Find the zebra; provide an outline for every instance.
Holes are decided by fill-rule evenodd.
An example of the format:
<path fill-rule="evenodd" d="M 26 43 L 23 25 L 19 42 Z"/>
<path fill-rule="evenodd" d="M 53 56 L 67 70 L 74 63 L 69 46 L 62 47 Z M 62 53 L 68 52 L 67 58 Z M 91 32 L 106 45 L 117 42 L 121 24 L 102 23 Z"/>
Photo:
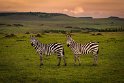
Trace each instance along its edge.
<path fill-rule="evenodd" d="M 57 66 L 59 66 L 61 61 L 61 58 L 63 58 L 64 64 L 66 67 L 66 63 L 64 53 L 64 49 L 62 44 L 60 43 L 52 43 L 48 44 L 40 43 L 35 37 L 31 37 L 30 41 L 32 46 L 35 48 L 37 53 L 39 54 L 40 58 L 40 68 L 43 64 L 43 55 L 48 55 L 46 56 L 56 53 L 58 56 L 58 62 Z"/>
<path fill-rule="evenodd" d="M 94 42 L 90 42 L 85 44 L 78 43 L 73 40 L 70 34 L 68 34 L 66 35 L 67 39 L 67 43 L 66 41 L 68 47 L 70 47 L 74 55 L 74 65 L 76 65 L 76 60 L 78 60 L 80 66 L 81 64 L 80 59 L 80 55 L 83 54 L 85 54 L 92 53 L 94 58 L 94 62 L 93 65 L 97 65 L 98 55 L 99 50 L 99 46 L 98 43 Z"/>

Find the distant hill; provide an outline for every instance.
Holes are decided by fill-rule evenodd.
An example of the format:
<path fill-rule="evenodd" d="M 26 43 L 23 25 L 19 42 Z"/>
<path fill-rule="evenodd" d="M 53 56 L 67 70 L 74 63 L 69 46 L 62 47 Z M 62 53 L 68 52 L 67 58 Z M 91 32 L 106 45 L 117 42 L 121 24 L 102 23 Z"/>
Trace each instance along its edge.
<path fill-rule="evenodd" d="M 117 20 L 124 21 L 124 18 L 122 18 L 115 16 L 111 16 L 106 19 L 113 20 Z"/>
<path fill-rule="evenodd" d="M 120 18 L 116 16 L 109 16 L 111 17 L 107 17 L 110 18 Z"/>
<path fill-rule="evenodd" d="M 69 15 L 58 13 L 49 13 L 35 12 L 2 12 L 1 11 L 0 16 L 4 16 L 17 15 L 33 15 L 42 17 L 46 17 L 59 16 L 67 16 Z"/>
<path fill-rule="evenodd" d="M 4 17 L 6 20 L 6 18 L 10 19 L 21 20 L 46 20 L 44 19 L 49 20 L 53 19 L 58 20 L 56 19 L 60 20 L 61 18 L 61 20 L 65 19 L 69 19 L 74 18 L 65 14 L 57 13 L 49 13 L 35 12 L 10 12 L 6 13 L 8 12 L 2 12 L 4 13 L 0 13 L 0 17 Z"/>
<path fill-rule="evenodd" d="M 80 17 L 78 18 L 85 19 L 89 19 L 90 20 L 91 19 L 92 21 L 93 17 Z"/>
<path fill-rule="evenodd" d="M 65 21 L 69 21 L 67 20 L 71 21 L 69 20 L 73 21 L 72 20 L 78 21 L 76 20 L 92 20 L 96 18 L 90 17 L 73 17 L 65 14 L 59 13 L 51 13 L 37 12 L 1 12 L 0 15 L 0 19 L 2 20 L 6 19 L 4 20 L 20 20 L 24 21 L 29 20 L 30 21 L 34 20 L 38 20 L 53 21 L 60 21 L 58 20 Z M 109 19 L 114 20 L 112 19 L 119 20 L 123 20 L 123 19 L 118 17 L 112 16 L 104 19 Z M 101 17 L 100 19 L 102 19 Z"/>

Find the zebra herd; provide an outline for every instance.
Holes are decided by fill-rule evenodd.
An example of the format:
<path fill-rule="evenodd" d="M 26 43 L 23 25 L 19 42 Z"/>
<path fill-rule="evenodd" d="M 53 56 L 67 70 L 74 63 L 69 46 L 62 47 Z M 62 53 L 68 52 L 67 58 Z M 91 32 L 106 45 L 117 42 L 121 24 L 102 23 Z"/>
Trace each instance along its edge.
<path fill-rule="evenodd" d="M 43 55 L 49 56 L 50 55 L 55 53 L 55 55 L 56 53 L 58 58 L 58 62 L 57 66 L 59 66 L 61 61 L 61 57 L 62 58 L 65 66 L 66 66 L 66 62 L 64 52 L 64 48 L 62 44 L 60 43 L 51 43 L 47 44 L 41 43 L 34 37 L 32 35 L 30 41 L 32 46 L 35 48 L 37 53 L 39 54 L 40 58 L 40 66 L 43 65 Z M 70 47 L 74 55 L 74 64 L 76 64 L 76 60 L 78 60 L 80 66 L 81 64 L 80 59 L 80 55 L 83 54 L 85 54 L 92 53 L 94 58 L 94 62 L 93 65 L 97 65 L 98 55 L 99 50 L 99 46 L 98 43 L 94 42 L 90 42 L 85 44 L 81 44 L 74 41 L 71 36 L 72 35 L 68 34 L 66 35 L 67 39 L 67 43 L 66 41 L 68 47 Z"/>

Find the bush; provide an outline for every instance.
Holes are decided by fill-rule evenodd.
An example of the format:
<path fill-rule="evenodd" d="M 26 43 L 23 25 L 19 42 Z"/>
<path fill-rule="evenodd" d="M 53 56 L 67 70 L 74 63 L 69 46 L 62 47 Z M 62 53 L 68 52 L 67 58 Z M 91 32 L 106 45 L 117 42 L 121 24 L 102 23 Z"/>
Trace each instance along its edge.
<path fill-rule="evenodd" d="M 72 26 L 67 26 L 64 28 L 72 28 Z"/>
<path fill-rule="evenodd" d="M 97 33 L 96 35 L 103 35 L 101 33 Z"/>
<path fill-rule="evenodd" d="M 29 32 L 25 32 L 25 34 L 31 34 Z"/>
<path fill-rule="evenodd" d="M 102 33 L 91 33 L 92 36 L 102 35 Z"/>
<path fill-rule="evenodd" d="M 14 34 L 6 34 L 5 37 L 16 37 L 16 35 Z"/>
<path fill-rule="evenodd" d="M 81 30 L 71 30 L 70 33 L 74 33 L 81 32 Z"/>
<path fill-rule="evenodd" d="M 13 24 L 14 26 L 19 27 L 23 27 L 23 25 L 21 24 Z"/>
<path fill-rule="evenodd" d="M 66 34 L 66 31 L 64 30 L 45 30 L 42 32 L 47 33 L 59 33 Z"/>
<path fill-rule="evenodd" d="M 90 35 L 95 36 L 95 34 L 93 33 Z"/>
<path fill-rule="evenodd" d="M 13 26 L 10 24 L 6 24 L 6 26 Z"/>
<path fill-rule="evenodd" d="M 36 37 L 41 37 L 41 33 L 40 35 L 39 33 L 34 36 Z"/>

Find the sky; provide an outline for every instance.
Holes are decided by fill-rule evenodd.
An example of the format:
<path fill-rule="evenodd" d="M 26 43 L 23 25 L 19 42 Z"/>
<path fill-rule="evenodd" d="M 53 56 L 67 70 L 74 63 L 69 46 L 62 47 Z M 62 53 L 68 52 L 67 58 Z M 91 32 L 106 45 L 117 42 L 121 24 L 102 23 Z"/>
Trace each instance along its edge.
<path fill-rule="evenodd" d="M 0 12 L 40 12 L 57 13 L 62 13 L 67 14 L 71 16 L 80 17 L 90 17 L 99 18 L 112 16 L 116 16 L 124 18 L 124 0 L 0 0 Z"/>

